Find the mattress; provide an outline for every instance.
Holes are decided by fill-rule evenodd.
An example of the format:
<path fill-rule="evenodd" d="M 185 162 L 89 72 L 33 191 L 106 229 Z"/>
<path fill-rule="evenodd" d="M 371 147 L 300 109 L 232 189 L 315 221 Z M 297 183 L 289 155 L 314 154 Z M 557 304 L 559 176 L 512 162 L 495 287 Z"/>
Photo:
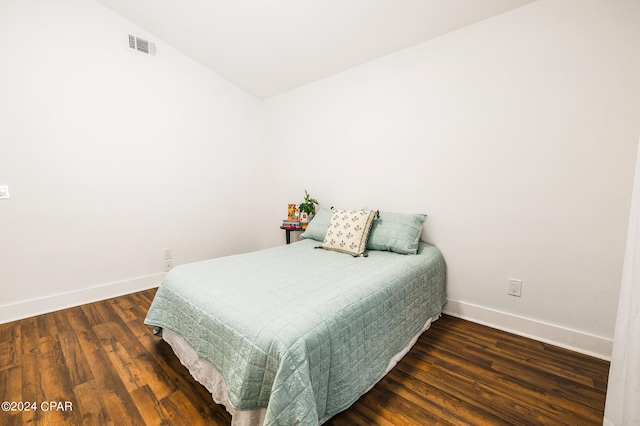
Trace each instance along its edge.
<path fill-rule="evenodd" d="M 403 255 L 380 251 L 370 251 L 367 257 L 356 257 L 315 248 L 317 241 L 305 240 L 300 242 L 257 252 L 215 259 L 177 267 L 167 274 L 155 297 L 145 321 L 159 334 L 164 328 L 181 337 L 200 359 L 211 365 L 219 374 L 226 387 L 225 395 L 230 412 L 263 410 L 265 425 L 288 424 L 316 425 L 321 421 L 347 408 L 385 374 L 394 357 L 410 344 L 431 317 L 438 315 L 445 301 L 445 265 L 441 253 L 433 246 L 421 242 L 417 255 Z"/>

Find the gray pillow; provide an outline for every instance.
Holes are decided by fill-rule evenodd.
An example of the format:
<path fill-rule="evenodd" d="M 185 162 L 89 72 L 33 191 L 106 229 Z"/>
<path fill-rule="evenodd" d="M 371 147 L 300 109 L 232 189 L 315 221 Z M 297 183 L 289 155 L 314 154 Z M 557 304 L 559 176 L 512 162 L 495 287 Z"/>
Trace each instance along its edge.
<path fill-rule="evenodd" d="M 367 249 L 374 250 L 390 251 L 402 254 L 416 254 L 418 249 L 422 227 L 427 215 L 422 214 L 411 214 L 384 212 L 381 211 L 378 218 L 374 220 L 367 242 Z"/>
<path fill-rule="evenodd" d="M 324 208 L 318 208 L 312 220 L 308 224 L 305 232 L 301 234 L 301 238 L 317 240 L 318 241 L 323 241 L 326 235 L 328 227 L 330 222 L 331 216 L 331 210 Z"/>

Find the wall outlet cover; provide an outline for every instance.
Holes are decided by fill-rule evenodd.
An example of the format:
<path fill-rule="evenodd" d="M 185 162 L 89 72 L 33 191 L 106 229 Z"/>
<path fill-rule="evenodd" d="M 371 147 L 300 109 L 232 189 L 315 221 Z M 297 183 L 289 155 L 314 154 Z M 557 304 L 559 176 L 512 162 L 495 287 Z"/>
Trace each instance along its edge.
<path fill-rule="evenodd" d="M 521 297 L 522 285 L 522 280 L 511 278 L 509 280 L 509 284 L 508 295 L 519 297 Z"/>

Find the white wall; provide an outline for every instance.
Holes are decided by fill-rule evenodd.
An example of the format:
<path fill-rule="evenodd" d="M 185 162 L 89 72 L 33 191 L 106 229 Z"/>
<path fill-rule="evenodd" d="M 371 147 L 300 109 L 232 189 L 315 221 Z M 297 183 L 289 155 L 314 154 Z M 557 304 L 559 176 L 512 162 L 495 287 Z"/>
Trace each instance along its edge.
<path fill-rule="evenodd" d="M 128 32 L 152 36 L 94 2 L 84 0 L 0 2 L 0 184 L 10 184 L 12 199 L 0 201 L 0 322 L 157 285 L 163 276 L 162 249 L 173 247 L 175 264 L 282 244 L 284 236 L 277 226 L 288 202 L 300 201 L 306 187 L 323 205 L 427 213 L 424 238 L 440 247 L 448 260 L 448 312 L 606 358 L 610 351 L 621 272 L 640 115 L 640 10 L 637 2 L 540 1 L 261 103 L 158 40 L 159 54 L 155 59 L 131 53 L 125 45 Z M 508 277 L 522 278 L 524 286 L 521 299 L 506 295 Z M 266 214 L 253 216 L 256 205 Z"/>
<path fill-rule="evenodd" d="M 260 225 L 249 216 L 260 186 L 264 158 L 259 103 L 215 74 L 158 40 L 158 57 L 143 56 L 128 50 L 128 32 L 153 37 L 94 1 L 80 0 L 19 0 L 0 2 L 0 184 L 9 184 L 12 198 L 0 201 L 0 322 L 158 285 L 163 275 L 163 248 L 172 247 L 175 264 L 261 248 Z"/>
<path fill-rule="evenodd" d="M 272 198 L 273 221 L 277 221 L 283 204 L 301 197 L 304 186 L 325 206 L 356 208 L 365 206 L 391 211 L 428 213 L 423 238 L 441 248 L 448 263 L 448 312 L 605 358 L 610 354 L 624 250 L 637 141 L 640 130 L 640 2 L 568 1 L 542 0 L 272 99 L 265 103 L 273 150 L 279 153 L 273 172 L 273 187 L 280 189 Z M 506 295 L 509 277 L 523 280 L 522 298 Z M 271 245 L 279 244 L 282 236 L 274 229 L 269 235 Z"/>

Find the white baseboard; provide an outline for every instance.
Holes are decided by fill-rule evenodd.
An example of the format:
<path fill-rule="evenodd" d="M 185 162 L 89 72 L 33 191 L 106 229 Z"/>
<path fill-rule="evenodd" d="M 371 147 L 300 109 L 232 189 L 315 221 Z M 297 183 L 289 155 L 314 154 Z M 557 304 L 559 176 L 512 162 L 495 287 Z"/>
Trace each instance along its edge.
<path fill-rule="evenodd" d="M 107 284 L 60 294 L 29 300 L 7 305 L 0 305 L 0 324 L 55 311 L 98 301 L 156 287 L 160 284 L 165 274 L 160 273 Z"/>
<path fill-rule="evenodd" d="M 443 313 L 522 336 L 606 360 L 611 360 L 613 341 L 608 339 L 522 317 L 459 301 L 449 300 L 443 309 Z M 165 274 L 160 273 L 61 294 L 0 306 L 0 324 L 80 305 L 123 295 L 159 286 Z"/>
<path fill-rule="evenodd" d="M 487 308 L 453 300 L 449 300 L 443 309 L 443 313 L 518 335 L 602 359 L 610 361 L 612 352 L 613 340 L 596 336 L 527 318 L 521 317 Z"/>

